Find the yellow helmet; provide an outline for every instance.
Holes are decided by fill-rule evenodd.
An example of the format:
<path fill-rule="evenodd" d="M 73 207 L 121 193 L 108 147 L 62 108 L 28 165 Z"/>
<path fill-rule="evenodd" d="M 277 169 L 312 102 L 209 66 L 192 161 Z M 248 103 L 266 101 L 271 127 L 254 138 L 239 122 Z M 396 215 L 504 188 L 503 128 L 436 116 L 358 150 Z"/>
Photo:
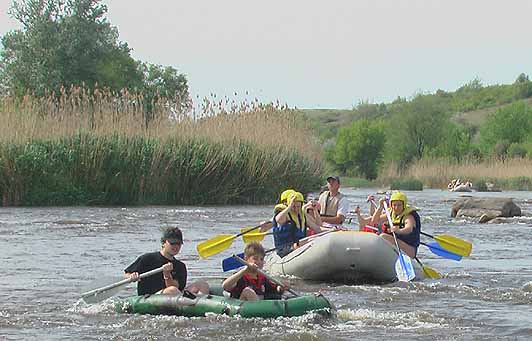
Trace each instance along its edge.
<path fill-rule="evenodd" d="M 297 201 L 304 202 L 304 197 L 302 193 L 294 191 L 291 196 L 295 197 L 296 202 Z"/>
<path fill-rule="evenodd" d="M 391 197 L 390 198 L 390 203 L 392 203 L 394 201 L 402 201 L 404 207 L 408 206 L 407 205 L 407 196 L 402 192 L 398 191 L 394 193 L 393 193 Z"/>
<path fill-rule="evenodd" d="M 280 196 L 280 202 L 283 203 L 287 203 L 287 202 L 290 197 L 290 196 L 296 191 L 292 189 L 288 189 L 284 191 L 283 191 Z"/>

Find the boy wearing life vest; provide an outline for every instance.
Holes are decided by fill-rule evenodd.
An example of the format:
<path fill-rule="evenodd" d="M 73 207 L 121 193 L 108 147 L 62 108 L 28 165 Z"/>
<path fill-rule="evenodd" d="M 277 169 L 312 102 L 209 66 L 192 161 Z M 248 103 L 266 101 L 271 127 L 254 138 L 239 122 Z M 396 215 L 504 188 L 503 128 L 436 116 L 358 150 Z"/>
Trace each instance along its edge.
<path fill-rule="evenodd" d="M 252 266 L 246 266 L 223 281 L 223 289 L 230 292 L 231 297 L 247 301 L 253 301 L 274 298 L 278 298 L 285 288 L 275 284 L 258 272 L 257 269 L 262 269 L 264 264 L 265 251 L 261 244 L 257 242 L 252 242 L 246 245 L 244 252 L 244 260 Z"/>
<path fill-rule="evenodd" d="M 418 214 L 415 208 L 407 205 L 407 198 L 405 194 L 401 192 L 395 192 L 390 199 L 391 210 L 390 213 L 393 226 L 387 226 L 387 215 L 382 213 L 385 199 L 383 197 L 379 202 L 379 206 L 373 215 L 371 223 L 374 225 L 381 222 L 385 224 L 382 225 L 383 230 L 380 236 L 394 246 L 395 244 L 392 232 L 396 235 L 399 247 L 410 257 L 414 258 L 417 253 L 417 249 L 420 243 L 421 222 Z"/>

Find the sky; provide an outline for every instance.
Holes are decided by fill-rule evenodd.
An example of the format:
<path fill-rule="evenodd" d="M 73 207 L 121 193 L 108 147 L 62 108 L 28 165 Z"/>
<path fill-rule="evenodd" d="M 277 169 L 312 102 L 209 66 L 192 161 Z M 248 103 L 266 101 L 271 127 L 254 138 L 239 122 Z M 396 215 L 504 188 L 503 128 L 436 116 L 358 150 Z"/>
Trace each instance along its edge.
<path fill-rule="evenodd" d="M 266 1 L 240 0 L 184 0 L 103 0 L 108 7 L 107 19 L 119 30 L 120 40 L 128 43 L 135 59 L 174 67 L 186 75 L 194 102 L 211 94 L 238 100 L 258 98 L 262 103 L 278 100 L 292 107 L 349 109 L 362 102 L 379 103 L 392 101 L 399 96 L 408 98 L 419 92 L 452 91 L 476 78 L 487 84 L 510 84 L 523 72 L 532 77 L 532 19 L 532 0 L 333 0 L 325 1 L 303 0 L 270 0 Z M 6 14 L 12 0 L 0 0 L 0 36 L 20 26 Z"/>

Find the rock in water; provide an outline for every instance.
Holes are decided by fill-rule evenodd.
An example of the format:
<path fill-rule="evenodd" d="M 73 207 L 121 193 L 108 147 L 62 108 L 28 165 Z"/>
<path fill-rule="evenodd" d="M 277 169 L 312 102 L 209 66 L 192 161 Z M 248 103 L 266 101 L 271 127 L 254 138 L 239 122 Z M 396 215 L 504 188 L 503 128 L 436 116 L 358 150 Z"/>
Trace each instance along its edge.
<path fill-rule="evenodd" d="M 481 223 L 487 222 L 497 217 L 506 217 L 521 216 L 521 208 L 515 204 L 511 198 L 487 198 L 469 197 L 467 198 L 460 198 L 453 204 L 451 214 L 452 217 L 460 216 L 473 217 L 479 217 Z"/>

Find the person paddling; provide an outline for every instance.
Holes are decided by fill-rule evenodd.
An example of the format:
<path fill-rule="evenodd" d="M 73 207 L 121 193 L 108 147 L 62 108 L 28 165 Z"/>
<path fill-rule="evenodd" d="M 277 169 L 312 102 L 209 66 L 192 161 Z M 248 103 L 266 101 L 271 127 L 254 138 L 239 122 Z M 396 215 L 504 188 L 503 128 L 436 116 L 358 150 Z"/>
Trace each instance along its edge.
<path fill-rule="evenodd" d="M 175 295 L 179 295 L 186 291 L 193 294 L 205 295 L 209 293 L 209 287 L 208 283 L 202 281 L 198 281 L 186 286 L 187 280 L 187 270 L 185 264 L 174 257 L 180 252 L 183 242 L 183 238 L 181 230 L 177 227 L 168 227 L 164 231 L 161 241 L 162 245 L 160 251 L 143 254 L 124 270 L 126 278 L 130 278 L 138 282 L 137 289 L 138 295 L 164 294 Z M 158 274 L 147 277 L 139 281 L 139 274 L 161 267 L 163 265 L 163 270 L 162 274 Z"/>
<path fill-rule="evenodd" d="M 344 228 L 342 225 L 349 210 L 349 203 L 347 199 L 343 194 L 339 192 L 340 184 L 340 180 L 339 176 L 329 176 L 327 179 L 327 186 L 328 190 L 320 194 L 319 201 L 321 210 L 320 213 L 322 222 L 324 227 L 330 227 L 340 229 Z"/>
<path fill-rule="evenodd" d="M 379 201 L 379 206 L 373 215 L 371 223 L 374 226 L 379 223 L 383 223 L 381 226 L 383 230 L 380 236 L 395 247 L 395 242 L 391 232 L 395 233 L 399 247 L 411 258 L 416 257 L 418 247 L 420 243 L 421 225 L 420 218 L 415 208 L 407 205 L 407 198 L 405 194 L 401 192 L 394 192 L 390 198 L 391 212 L 390 211 L 393 226 L 388 226 L 386 214 L 381 213 L 384 207 L 385 197 Z"/>
<path fill-rule="evenodd" d="M 281 203 L 275 206 L 274 217 L 272 221 L 273 225 L 273 236 L 277 254 L 281 257 L 283 257 L 295 249 L 299 247 L 299 240 L 306 237 L 307 228 L 311 229 L 316 233 L 322 233 L 320 217 L 316 215 L 312 217 L 306 212 L 309 207 L 316 204 L 311 201 L 303 206 L 304 197 L 301 193 L 293 190 L 286 190 L 281 195 Z M 287 197 L 287 205 L 284 203 Z"/>
<path fill-rule="evenodd" d="M 223 281 L 222 285 L 224 290 L 230 292 L 231 297 L 247 301 L 253 301 L 265 299 L 278 299 L 285 288 L 277 285 L 258 272 L 257 269 L 262 269 L 264 265 L 265 250 L 261 244 L 257 242 L 252 242 L 246 245 L 244 252 L 244 260 L 252 266 L 246 266 Z"/>
<path fill-rule="evenodd" d="M 373 194 L 368 195 L 366 202 L 369 202 L 369 216 L 363 216 L 361 213 L 361 209 L 357 205 L 354 211 L 357 217 L 358 222 L 359 226 L 359 231 L 375 233 L 380 233 L 380 228 L 371 225 L 373 215 L 376 209 L 375 210 L 374 202 L 375 198 Z"/>

